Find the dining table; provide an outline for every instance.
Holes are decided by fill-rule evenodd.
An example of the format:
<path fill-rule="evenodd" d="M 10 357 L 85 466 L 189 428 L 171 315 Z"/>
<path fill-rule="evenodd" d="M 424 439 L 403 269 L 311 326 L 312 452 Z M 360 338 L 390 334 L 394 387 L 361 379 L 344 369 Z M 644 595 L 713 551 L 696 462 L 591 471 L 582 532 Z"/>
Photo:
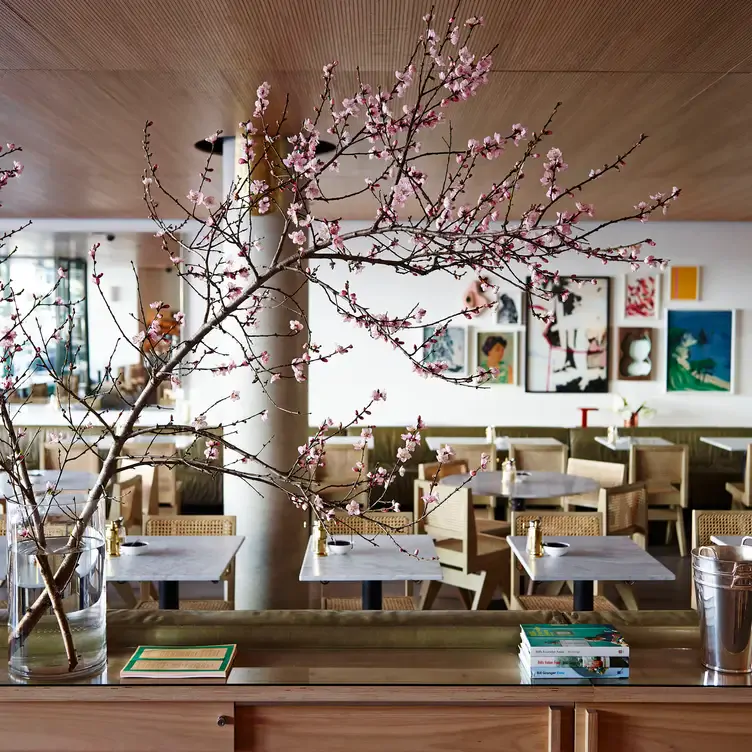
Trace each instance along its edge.
<path fill-rule="evenodd" d="M 673 442 L 667 440 L 661 437 L 643 436 L 636 437 L 628 436 L 622 436 L 613 441 L 609 441 L 608 437 L 602 436 L 596 436 L 594 441 L 614 451 L 630 451 L 632 446 L 672 446 Z"/>
<path fill-rule="evenodd" d="M 305 582 L 361 582 L 363 610 L 381 610 L 383 603 L 383 582 L 394 581 L 407 581 L 444 580 L 432 536 L 424 535 L 386 535 L 364 536 L 358 535 L 336 536 L 351 543 L 353 548 L 344 554 L 329 553 L 326 557 L 317 555 L 315 537 L 310 537 L 300 571 L 299 580 Z"/>
<path fill-rule="evenodd" d="M 517 471 L 517 481 L 507 493 L 502 493 L 502 471 L 486 471 L 485 472 L 454 474 L 440 479 L 439 484 L 444 485 L 468 488 L 473 494 L 487 496 L 508 501 L 513 512 L 525 510 L 525 501 L 574 496 L 596 492 L 600 489 L 599 482 L 589 478 L 561 473 L 541 471 Z M 494 507 L 494 519 L 503 519 L 504 505 L 496 503 Z"/>
<path fill-rule="evenodd" d="M 748 448 L 752 442 L 752 437 L 700 437 L 700 441 L 708 445 L 731 452 L 747 452 Z"/>
<path fill-rule="evenodd" d="M 668 569 L 627 536 L 543 536 L 543 543 L 555 541 L 569 545 L 566 555 L 556 557 L 546 553 L 540 557 L 533 557 L 527 552 L 527 536 L 507 536 L 511 551 L 533 582 L 573 582 L 573 611 L 592 611 L 594 606 L 594 582 L 655 581 L 675 580 L 675 574 Z"/>
<path fill-rule="evenodd" d="M 468 446 L 487 446 L 490 442 L 486 437 L 436 436 L 429 436 L 424 439 L 430 451 L 438 451 L 443 446 L 463 445 Z M 509 451 L 511 444 L 542 446 L 562 446 L 562 442 L 552 437 L 520 437 L 498 436 L 493 442 L 497 451 Z"/>
<path fill-rule="evenodd" d="M 157 582 L 160 609 L 179 609 L 179 587 L 181 582 L 218 582 L 245 540 L 244 536 L 127 536 L 126 540 L 132 542 L 137 540 L 147 544 L 145 551 L 137 555 L 122 555 L 118 557 L 107 557 L 105 567 L 107 580 L 118 583 L 135 582 Z M 0 579 L 7 577 L 7 541 L 5 537 L 0 537 Z M 97 555 L 94 548 L 84 553 L 80 566 L 85 566 L 87 558 Z M 39 576 L 38 567 L 29 566 L 30 576 Z M 135 595 L 133 602 L 126 605 L 130 607 L 135 605 Z"/>

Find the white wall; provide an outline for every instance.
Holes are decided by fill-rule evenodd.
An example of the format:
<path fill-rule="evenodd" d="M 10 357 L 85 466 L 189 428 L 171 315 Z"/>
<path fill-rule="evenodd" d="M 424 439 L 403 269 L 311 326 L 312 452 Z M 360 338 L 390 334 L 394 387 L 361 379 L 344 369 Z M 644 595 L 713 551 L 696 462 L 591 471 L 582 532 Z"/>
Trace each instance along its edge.
<path fill-rule="evenodd" d="M 409 425 L 420 414 L 428 425 L 579 426 L 579 406 L 593 406 L 601 409 L 590 416 L 590 425 L 608 425 L 617 421 L 611 410 L 615 392 L 624 396 L 632 404 L 646 400 L 657 414 L 640 425 L 752 426 L 752 223 L 659 222 L 618 226 L 598 234 L 601 244 L 625 243 L 651 236 L 657 243 L 652 252 L 677 264 L 702 266 L 701 301 L 690 303 L 669 302 L 664 274 L 661 318 L 647 324 L 656 326 L 655 380 L 647 382 L 616 381 L 616 361 L 612 356 L 611 394 L 526 394 L 523 386 L 496 386 L 475 390 L 412 374 L 410 361 L 385 343 L 372 341 L 366 332 L 344 322 L 316 286 L 310 292 L 310 320 L 314 341 L 323 346 L 354 344 L 354 349 L 346 355 L 333 358 L 328 364 L 314 364 L 310 370 L 309 403 L 312 423 L 330 416 L 335 422 L 350 420 L 355 409 L 364 406 L 374 388 L 385 389 L 388 401 L 375 405 L 369 421 L 376 425 Z M 665 305 L 689 308 L 736 309 L 735 394 L 666 394 L 664 384 L 665 352 Z M 396 275 L 388 270 L 370 269 L 357 276 L 321 267 L 321 277 L 340 286 L 348 278 L 360 302 L 391 315 L 405 315 L 417 302 L 428 311 L 426 322 L 452 313 L 461 308 L 462 296 L 470 278 L 459 282 L 439 272 L 423 279 Z M 623 321 L 623 275 L 629 267 L 615 264 L 606 265 L 578 257 L 568 257 L 555 266 L 564 274 L 611 276 L 611 355 L 615 356 L 617 326 L 642 326 L 640 321 Z M 459 325 L 486 330 L 494 328 L 494 313 L 490 312 L 472 321 L 458 318 Z M 524 330 L 520 328 L 520 384 L 524 384 Z M 472 331 L 469 338 L 471 366 L 476 366 Z M 355 228 L 355 223 L 343 223 L 343 232 Z M 351 247 L 367 250 L 369 243 Z"/>

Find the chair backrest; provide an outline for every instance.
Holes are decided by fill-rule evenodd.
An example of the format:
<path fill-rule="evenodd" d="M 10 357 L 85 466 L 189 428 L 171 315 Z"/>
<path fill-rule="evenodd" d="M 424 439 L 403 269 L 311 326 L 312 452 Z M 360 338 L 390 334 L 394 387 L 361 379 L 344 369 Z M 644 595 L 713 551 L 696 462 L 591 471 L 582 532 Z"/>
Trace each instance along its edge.
<path fill-rule="evenodd" d="M 752 444 L 749 444 L 747 449 L 744 479 L 744 492 L 747 499 L 747 503 L 749 505 L 752 492 Z"/>
<path fill-rule="evenodd" d="M 338 510 L 335 514 L 335 518 L 326 522 L 325 527 L 329 535 L 372 535 L 387 534 L 396 535 L 413 533 L 413 514 L 405 512 L 389 512 L 367 511 L 360 515 L 349 515 Z"/>
<path fill-rule="evenodd" d="M 43 449 L 44 453 L 44 469 L 53 470 L 60 470 L 63 464 L 65 470 L 72 470 L 83 471 L 98 474 L 101 468 L 101 458 L 96 450 L 88 448 L 84 441 L 65 442 L 45 442 Z"/>
<path fill-rule="evenodd" d="M 625 464 L 589 460 L 570 457 L 567 462 L 567 474 L 595 480 L 602 489 L 622 485 L 626 482 L 627 469 Z M 596 491 L 574 497 L 569 500 L 575 505 L 579 502 L 591 506 L 588 502 L 598 502 L 600 492 Z"/>
<path fill-rule="evenodd" d="M 48 386 L 45 384 L 32 384 L 30 391 L 30 395 L 29 402 L 34 403 L 38 403 L 47 402 L 49 398 Z"/>
<path fill-rule="evenodd" d="M 352 498 L 352 487 L 359 476 L 353 469 L 357 462 L 363 462 L 364 467 L 360 474 L 361 480 L 368 471 L 369 451 L 367 447 L 363 449 L 355 449 L 352 444 L 336 444 L 325 443 L 325 453 L 322 459 L 322 464 L 316 470 L 315 476 L 318 488 L 317 492 L 321 493 L 329 499 L 335 499 Z M 358 441 L 358 437 L 352 437 L 353 444 Z"/>
<path fill-rule="evenodd" d="M 142 491 L 143 481 L 141 475 L 135 475 L 119 482 L 120 512 L 127 529 L 128 525 L 141 525 L 143 516 L 142 509 L 143 504 Z"/>
<path fill-rule="evenodd" d="M 150 517 L 145 521 L 144 535 L 201 536 L 227 536 L 236 534 L 236 517 L 225 515 L 211 515 L 207 516 L 189 515 L 177 515 L 179 516 Z"/>
<path fill-rule="evenodd" d="M 549 445 L 527 444 L 523 440 L 518 442 L 510 442 L 509 449 L 509 456 L 516 464 L 517 470 L 532 471 L 543 471 L 565 473 L 567 464 L 568 448 L 563 445 Z"/>
<path fill-rule="evenodd" d="M 646 482 L 650 502 L 660 504 L 663 497 L 668 499 L 671 494 L 664 489 L 668 485 L 674 486 L 679 497 L 679 502 L 682 507 L 688 506 L 689 450 L 687 445 L 654 446 L 632 445 L 630 449 L 629 474 L 629 483 Z"/>
<path fill-rule="evenodd" d="M 599 512 L 568 512 L 527 511 L 523 512 L 512 512 L 511 519 L 511 529 L 514 536 L 526 535 L 531 520 L 540 519 L 542 536 L 598 536 L 603 535 L 603 515 Z"/>
<path fill-rule="evenodd" d="M 484 454 L 488 455 L 489 459 L 487 466 L 488 471 L 497 469 L 497 451 L 495 445 L 491 443 L 485 444 L 464 444 L 460 441 L 451 443 L 451 447 L 458 461 L 463 461 L 468 464 L 469 470 L 477 470 L 481 465 L 481 455 Z"/>
<path fill-rule="evenodd" d="M 712 545 L 711 536 L 715 535 L 736 536 L 752 535 L 752 510 L 692 510 L 692 549 L 696 548 L 702 545 Z"/>
<path fill-rule="evenodd" d="M 599 513 L 603 515 L 606 535 L 639 535 L 643 544 L 645 543 L 648 529 L 648 517 L 647 490 L 645 482 L 600 489 L 599 499 Z"/>
<path fill-rule="evenodd" d="M 438 496 L 438 502 L 432 502 L 427 506 L 420 497 L 416 508 L 418 518 L 425 516 L 420 523 L 420 530 L 434 538 L 440 563 L 467 572 L 475 571 L 477 548 L 477 537 L 472 494 L 468 489 L 437 485 L 432 492 Z M 442 541 L 461 542 L 459 550 L 455 547 L 449 549 L 440 545 Z"/>
<path fill-rule="evenodd" d="M 422 463 L 418 465 L 418 479 L 423 480 L 436 481 L 440 479 L 452 475 L 470 473 L 468 462 L 462 458 L 444 463 Z"/>

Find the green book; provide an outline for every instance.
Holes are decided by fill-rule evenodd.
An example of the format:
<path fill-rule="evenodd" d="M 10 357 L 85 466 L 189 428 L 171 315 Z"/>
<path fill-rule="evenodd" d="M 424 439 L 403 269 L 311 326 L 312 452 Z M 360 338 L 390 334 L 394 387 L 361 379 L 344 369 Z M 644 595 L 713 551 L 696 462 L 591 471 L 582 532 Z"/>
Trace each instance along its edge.
<path fill-rule="evenodd" d="M 223 645 L 195 646 L 139 646 L 120 673 L 121 683 L 132 680 L 161 679 L 177 681 L 190 680 L 226 680 L 236 654 L 236 644 Z"/>
<path fill-rule="evenodd" d="M 593 655 L 614 655 L 623 656 L 629 654 L 629 646 L 619 632 L 611 625 L 561 625 L 545 624 L 543 625 L 521 625 L 521 635 L 523 644 L 531 655 L 538 654 L 580 656 Z"/>

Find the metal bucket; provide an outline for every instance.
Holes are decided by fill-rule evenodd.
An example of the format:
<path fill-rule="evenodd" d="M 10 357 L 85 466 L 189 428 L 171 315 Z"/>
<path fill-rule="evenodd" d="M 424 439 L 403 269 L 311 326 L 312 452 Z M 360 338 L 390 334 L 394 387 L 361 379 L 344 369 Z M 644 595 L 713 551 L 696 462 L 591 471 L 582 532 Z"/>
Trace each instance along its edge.
<path fill-rule="evenodd" d="M 702 664 L 711 670 L 728 673 L 752 673 L 752 545 L 744 545 L 748 540 L 752 542 L 752 537 L 744 537 L 741 546 L 702 546 L 692 552 L 692 563 L 700 622 L 703 651 Z"/>

